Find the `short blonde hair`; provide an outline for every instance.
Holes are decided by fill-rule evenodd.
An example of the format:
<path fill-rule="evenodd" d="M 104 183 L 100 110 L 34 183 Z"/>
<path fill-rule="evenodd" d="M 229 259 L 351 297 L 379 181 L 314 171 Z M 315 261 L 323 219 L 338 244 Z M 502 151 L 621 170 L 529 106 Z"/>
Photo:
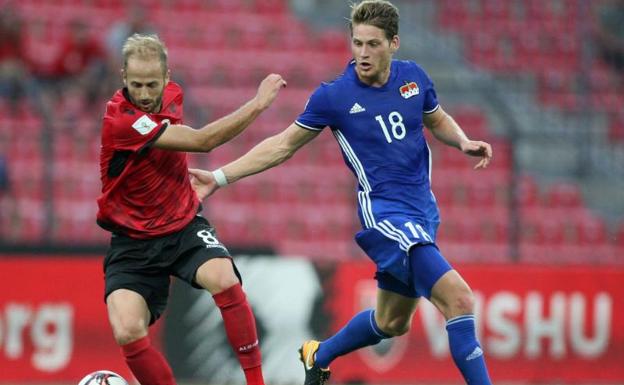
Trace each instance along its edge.
<path fill-rule="evenodd" d="M 168 55 L 166 46 L 165 45 L 156 34 L 141 34 L 135 33 L 127 39 L 122 48 L 122 54 L 124 62 L 124 69 L 127 69 L 128 59 L 132 56 L 138 56 L 142 58 L 148 58 L 157 57 L 160 61 L 163 69 L 163 73 L 166 73 L 168 68 L 167 59 Z"/>

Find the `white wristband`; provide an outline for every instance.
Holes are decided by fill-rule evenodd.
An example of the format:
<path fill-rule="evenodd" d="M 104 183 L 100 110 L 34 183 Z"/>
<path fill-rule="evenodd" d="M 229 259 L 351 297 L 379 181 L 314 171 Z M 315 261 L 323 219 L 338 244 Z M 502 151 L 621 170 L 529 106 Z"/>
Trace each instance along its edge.
<path fill-rule="evenodd" d="M 223 171 L 220 168 L 213 171 L 212 172 L 213 175 L 216 182 L 219 186 L 220 187 L 222 187 L 228 184 L 227 178 L 226 177 Z"/>

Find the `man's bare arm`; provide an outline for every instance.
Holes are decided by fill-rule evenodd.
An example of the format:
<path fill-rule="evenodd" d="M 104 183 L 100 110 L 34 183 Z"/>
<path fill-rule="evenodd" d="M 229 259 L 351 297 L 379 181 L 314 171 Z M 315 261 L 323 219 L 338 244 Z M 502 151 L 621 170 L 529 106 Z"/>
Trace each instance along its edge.
<path fill-rule="evenodd" d="M 154 146 L 158 148 L 178 151 L 197 152 L 207 152 L 232 139 L 238 135 L 266 109 L 270 106 L 275 99 L 279 90 L 287 84 L 279 75 L 271 74 L 262 81 L 255 97 L 230 114 L 206 125 L 198 130 L 185 125 L 170 125 L 156 141 Z"/>
<path fill-rule="evenodd" d="M 318 135 L 320 131 L 311 131 L 293 124 L 281 133 L 265 139 L 240 158 L 219 169 L 212 172 L 198 169 L 189 169 L 191 184 L 199 199 L 201 200 L 211 195 L 220 187 L 238 180 L 249 175 L 255 174 L 285 162 L 300 148 Z"/>
<path fill-rule="evenodd" d="M 278 165 L 282 163 L 294 155 L 297 150 L 317 136 L 320 131 L 314 131 L 303 128 L 293 123 L 286 129 L 282 132 L 266 139 L 261 142 L 243 156 L 221 168 L 226 178 L 228 183 L 232 183 L 244 177 L 258 173 Z"/>
<path fill-rule="evenodd" d="M 481 161 L 473 168 L 486 168 L 490 162 L 492 157 L 492 149 L 489 143 L 481 141 L 474 141 L 469 139 L 461 128 L 452 117 L 439 107 L 434 113 L 423 115 L 423 123 L 429 128 L 436 139 L 450 146 L 456 147 L 466 154 L 472 156 L 481 157 Z"/>

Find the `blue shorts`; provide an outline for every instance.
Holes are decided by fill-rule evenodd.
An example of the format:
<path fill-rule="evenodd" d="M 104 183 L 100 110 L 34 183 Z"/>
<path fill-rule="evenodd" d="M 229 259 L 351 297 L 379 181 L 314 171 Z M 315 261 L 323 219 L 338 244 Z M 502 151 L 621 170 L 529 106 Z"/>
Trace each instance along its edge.
<path fill-rule="evenodd" d="M 430 244 L 413 246 L 409 254 L 409 258 L 412 269 L 411 278 L 407 284 L 396 278 L 390 273 L 377 271 L 375 275 L 379 288 L 412 298 L 424 297 L 428 299 L 431 297 L 431 291 L 436 282 L 447 272 L 453 268 L 450 265 L 440 253 L 436 245 Z"/>
<path fill-rule="evenodd" d="M 392 218 L 379 222 L 376 226 L 359 232 L 356 236 L 356 241 L 359 245 L 375 263 L 377 267 L 376 277 L 379 288 L 391 291 L 404 296 L 415 298 L 421 296 L 430 299 L 432 287 L 443 274 L 452 269 L 451 266 L 441 254 L 434 242 L 434 238 L 428 234 L 427 227 L 413 223 L 405 226 L 404 218 Z M 430 233 L 435 234 L 435 226 Z M 408 231 L 402 230 L 407 227 Z"/>

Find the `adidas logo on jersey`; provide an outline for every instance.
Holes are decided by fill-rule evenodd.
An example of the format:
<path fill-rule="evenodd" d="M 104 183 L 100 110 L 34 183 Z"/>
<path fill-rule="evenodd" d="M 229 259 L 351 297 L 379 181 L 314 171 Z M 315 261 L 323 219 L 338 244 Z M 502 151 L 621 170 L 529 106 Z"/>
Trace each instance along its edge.
<path fill-rule="evenodd" d="M 481 348 L 477 346 L 469 356 L 467 356 L 466 361 L 469 361 L 477 358 L 483 355 L 483 352 Z"/>
<path fill-rule="evenodd" d="M 352 114 L 363 112 L 367 110 L 361 106 L 357 103 L 355 103 L 351 108 L 349 112 L 351 114 Z"/>

